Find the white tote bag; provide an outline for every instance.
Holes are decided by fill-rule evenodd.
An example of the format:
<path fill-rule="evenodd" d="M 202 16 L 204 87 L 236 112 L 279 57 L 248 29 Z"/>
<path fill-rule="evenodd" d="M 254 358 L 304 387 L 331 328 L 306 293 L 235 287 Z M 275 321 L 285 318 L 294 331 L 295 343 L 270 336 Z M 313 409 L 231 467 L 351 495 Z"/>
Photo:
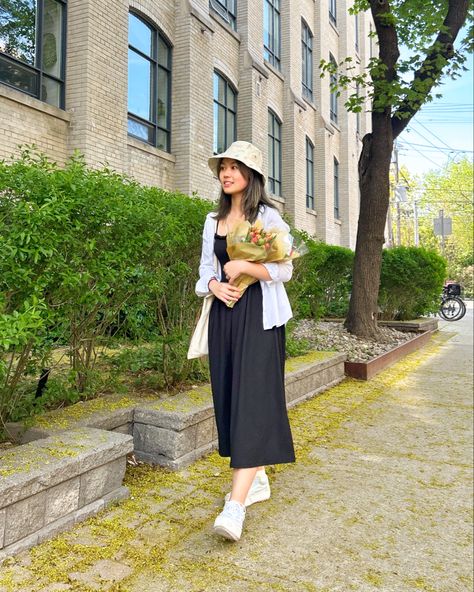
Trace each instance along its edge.
<path fill-rule="evenodd" d="M 208 355 L 208 332 L 209 316 L 212 304 L 215 296 L 211 294 L 203 298 L 204 299 L 200 316 L 197 324 L 191 339 L 188 351 L 187 358 L 192 359 Z"/>
<path fill-rule="evenodd" d="M 212 304 L 215 297 L 212 293 L 204 297 L 204 299 L 200 316 L 192 336 L 189 347 L 187 357 L 188 359 L 192 359 L 202 357 L 208 355 L 208 332 L 209 316 Z M 214 269 L 217 278 L 218 266 L 218 261 L 216 256 L 214 253 Z M 217 232 L 218 223 L 216 220 L 215 228 L 215 232 Z"/>

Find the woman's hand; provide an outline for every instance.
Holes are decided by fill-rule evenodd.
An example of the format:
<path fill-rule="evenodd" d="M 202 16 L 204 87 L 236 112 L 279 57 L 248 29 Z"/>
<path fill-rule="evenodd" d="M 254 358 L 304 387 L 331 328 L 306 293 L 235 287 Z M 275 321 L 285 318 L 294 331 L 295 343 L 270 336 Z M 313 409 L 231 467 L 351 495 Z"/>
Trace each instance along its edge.
<path fill-rule="evenodd" d="M 209 282 L 209 289 L 215 296 L 217 298 L 226 304 L 230 302 L 237 302 L 240 297 L 240 289 L 234 286 L 229 283 L 224 282 L 220 282 L 214 279 Z"/>
<path fill-rule="evenodd" d="M 223 270 L 228 280 L 229 284 L 234 284 L 238 277 L 246 272 L 247 267 L 248 269 L 248 262 L 244 260 L 232 260 L 227 262 L 224 266 Z"/>

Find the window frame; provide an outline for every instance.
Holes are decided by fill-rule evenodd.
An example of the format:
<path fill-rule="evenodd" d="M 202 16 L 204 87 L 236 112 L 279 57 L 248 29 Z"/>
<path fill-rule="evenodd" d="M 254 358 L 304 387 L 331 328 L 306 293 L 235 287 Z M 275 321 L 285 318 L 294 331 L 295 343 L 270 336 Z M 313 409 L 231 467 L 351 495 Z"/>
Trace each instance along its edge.
<path fill-rule="evenodd" d="M 237 14 L 237 0 L 209 0 L 209 7 L 212 13 L 217 14 L 221 18 L 231 27 L 233 31 L 237 31 L 237 24 L 236 20 Z M 234 12 L 227 6 L 233 1 L 234 7 Z"/>
<path fill-rule="evenodd" d="M 220 71 L 215 69 L 213 73 L 213 108 L 216 104 L 219 106 L 224 108 L 225 110 L 224 126 L 225 146 L 221 151 L 217 145 L 218 138 L 213 137 L 213 153 L 218 154 L 226 150 L 229 145 L 237 139 L 237 116 L 238 108 L 237 104 L 238 98 L 238 91 L 232 82 Z M 224 104 L 220 102 L 214 93 L 214 80 L 216 76 L 224 81 L 225 85 L 225 95 L 226 103 Z M 234 124 L 232 132 L 232 140 L 229 139 L 228 130 L 228 120 L 227 115 L 228 111 L 234 114 Z M 227 93 L 228 87 L 233 92 L 235 108 L 233 109 L 227 106 Z M 213 125 L 213 135 L 215 128 Z M 215 125 L 215 119 L 213 123 Z"/>
<path fill-rule="evenodd" d="M 329 10 L 329 19 L 331 23 L 335 26 L 337 26 L 337 0 L 329 0 L 329 6 L 328 4 Z"/>
<path fill-rule="evenodd" d="M 35 33 L 35 52 L 34 65 L 29 64 L 5 52 L 0 51 L 0 59 L 6 62 L 30 72 L 35 76 L 35 92 L 30 92 L 6 81 L 0 79 L 0 83 L 37 99 L 51 106 L 64 110 L 65 105 L 66 63 L 67 23 L 67 0 L 55 0 L 56 3 L 62 6 L 60 43 L 61 45 L 60 57 L 61 61 L 60 73 L 59 77 L 44 72 L 43 57 L 43 48 L 44 6 L 45 0 L 36 0 Z M 59 105 L 47 102 L 42 96 L 42 86 L 43 78 L 47 78 L 56 82 L 59 86 Z"/>
<path fill-rule="evenodd" d="M 309 26 L 302 18 L 301 40 L 302 44 L 302 95 L 312 103 L 313 99 L 313 35 Z M 309 75 L 309 80 L 307 79 Z"/>
<path fill-rule="evenodd" d="M 278 48 L 265 46 L 265 38 L 263 43 L 264 53 L 264 59 L 266 60 L 279 71 L 281 71 L 281 23 L 280 0 L 264 0 L 264 15 L 268 7 L 270 16 L 269 21 L 272 33 L 269 39 L 274 40 L 275 20 L 277 20 L 278 32 Z M 264 30 L 264 37 L 265 35 L 265 28 Z"/>
<path fill-rule="evenodd" d="M 270 166 L 268 168 L 268 186 L 270 193 L 278 197 L 282 197 L 282 122 L 275 112 L 269 108 L 268 110 L 268 114 L 271 118 L 271 129 L 268 129 L 268 140 L 269 146 L 268 155 L 269 165 L 270 165 L 270 155 L 272 155 L 272 161 L 273 173 L 277 172 L 279 176 L 270 176 Z M 275 145 L 277 142 L 279 146 L 278 155 L 278 162 L 275 162 Z M 279 135 L 278 139 L 275 135 L 275 125 L 278 125 Z M 270 150 L 270 141 L 273 145 L 271 152 Z"/>
<path fill-rule="evenodd" d="M 337 73 L 331 73 L 330 78 L 330 120 L 338 126 L 338 101 L 337 90 L 332 90 L 331 87 L 334 83 L 337 83 L 338 79 Z M 330 52 L 329 56 L 329 60 L 332 64 L 337 66 L 337 63 L 333 55 Z"/>
<path fill-rule="evenodd" d="M 151 110 L 152 114 L 152 121 L 135 114 L 128 109 L 129 105 L 127 99 L 127 134 L 131 137 L 171 154 L 171 111 L 172 103 L 171 99 L 172 95 L 172 54 L 173 46 L 167 37 L 159 27 L 152 21 L 144 15 L 136 10 L 130 9 L 128 14 L 133 16 L 142 22 L 152 30 L 152 48 L 151 55 L 146 54 L 138 48 L 134 47 L 131 43 L 128 34 L 128 50 L 132 51 L 152 64 L 152 80 L 150 80 L 150 100 L 152 104 Z M 158 124 L 159 73 L 160 69 L 167 71 L 168 75 L 167 83 L 166 112 L 166 128 Z M 145 140 L 144 138 L 132 133 L 128 128 L 128 121 L 134 121 L 147 127 L 152 130 L 153 138 L 152 142 Z M 159 42 L 160 38 L 168 48 L 168 62 L 166 67 L 159 63 Z M 160 130 L 165 133 L 168 145 L 164 148 L 158 146 L 158 131 Z M 127 67 L 130 68 L 129 62 Z"/>
<path fill-rule="evenodd" d="M 338 160 L 334 155 L 333 160 L 333 183 L 334 215 L 334 220 L 341 220 L 340 216 L 339 181 L 339 162 Z"/>
<path fill-rule="evenodd" d="M 306 138 L 306 208 L 315 211 L 314 202 L 314 189 L 315 185 L 314 170 L 314 144 L 307 135 Z"/>

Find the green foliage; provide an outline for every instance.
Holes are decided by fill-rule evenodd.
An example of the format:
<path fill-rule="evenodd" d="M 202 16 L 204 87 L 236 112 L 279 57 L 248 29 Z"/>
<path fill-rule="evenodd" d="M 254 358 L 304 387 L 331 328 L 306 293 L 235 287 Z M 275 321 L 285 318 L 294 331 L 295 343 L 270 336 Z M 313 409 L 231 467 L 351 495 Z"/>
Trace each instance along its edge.
<path fill-rule="evenodd" d="M 135 387 L 160 390 L 173 387 L 186 381 L 202 381 L 207 379 L 208 375 L 207 362 L 201 359 L 187 360 L 187 352 L 190 335 L 182 332 L 169 333 L 166 337 L 158 336 L 149 342 L 133 347 L 127 347 L 119 353 L 108 357 L 110 362 L 119 372 L 124 373 L 131 377 L 132 383 Z"/>
<path fill-rule="evenodd" d="M 286 330 L 286 358 L 290 358 L 304 355 L 308 353 L 311 349 L 310 342 L 306 339 L 297 339 L 293 338 L 293 332 L 295 324 L 295 320 L 291 320 L 287 323 Z"/>
<path fill-rule="evenodd" d="M 69 385 L 87 397 L 98 356 L 98 347 L 108 335 L 116 335 L 138 340 L 160 335 L 170 345 L 177 333 L 190 333 L 199 303 L 194 293 L 195 272 L 198 266 L 203 222 L 206 214 L 212 208 L 210 202 L 155 188 L 148 188 L 110 170 L 88 170 L 80 156 L 74 156 L 62 170 L 41 155 L 26 150 L 19 159 L 10 163 L 0 162 L 0 231 L 1 241 L 0 276 L 0 419 L 4 420 L 14 409 L 20 381 L 39 372 L 42 367 L 54 367 L 56 363 L 51 354 L 53 346 L 66 345 L 70 366 Z M 182 379 L 187 370 L 183 353 L 180 349 L 178 370 L 170 368 L 175 349 L 168 344 L 164 349 L 164 379 L 167 384 Z"/>
<path fill-rule="evenodd" d="M 474 176 L 473 163 L 467 157 L 457 162 L 452 162 L 442 171 L 428 173 L 422 180 L 419 223 L 420 229 L 420 239 L 423 245 L 428 245 L 444 255 L 447 261 L 447 276 L 451 279 L 465 285 L 466 293 L 472 293 L 472 278 L 468 269 L 473 266 L 474 238 L 473 193 L 474 187 L 473 180 Z M 444 254 L 442 248 L 440 237 L 434 235 L 433 228 L 433 218 L 438 217 L 441 208 L 445 217 L 450 217 L 452 221 L 452 234 L 445 238 Z"/>
<path fill-rule="evenodd" d="M 448 10 L 448 0 L 438 0 L 430 3 L 423 0 L 390 0 L 387 4 L 387 12 L 377 13 L 378 27 L 391 27 L 395 30 L 398 47 L 385 45 L 379 49 L 386 55 L 395 55 L 400 47 L 404 48 L 403 55 L 398 58 L 395 67 L 395 76 L 387 77 L 387 67 L 379 57 L 370 58 L 367 68 L 361 71 L 353 66 L 350 58 L 344 58 L 337 65 L 338 77 L 337 88 L 350 91 L 345 106 L 349 111 L 358 112 L 365 101 L 372 106 L 373 111 L 382 112 L 389 108 L 398 118 L 408 118 L 412 117 L 411 108 L 418 109 L 422 104 L 434 100 L 436 87 L 441 83 L 441 74 L 455 78 L 460 76 L 466 70 L 465 63 L 473 42 L 472 11 L 468 14 L 464 36 L 446 58 L 446 48 L 435 41 L 439 32 L 447 32 L 443 24 Z M 364 0 L 355 0 L 349 11 L 351 14 L 371 10 L 371 2 Z M 328 61 L 322 60 L 320 66 L 322 73 L 336 73 Z M 365 97 L 360 96 L 356 91 L 357 86 L 364 90 Z M 381 43 L 375 30 L 372 36 Z M 422 76 L 414 76 L 417 71 Z"/>
<path fill-rule="evenodd" d="M 304 241 L 308 248 L 308 252 L 301 259 L 297 259 L 294 263 L 293 279 L 288 285 L 288 291 L 295 316 L 302 318 L 318 318 L 322 316 L 340 317 L 346 314 L 350 295 L 353 258 L 354 254 L 350 249 L 318 242 L 310 238 L 306 233 L 299 231 L 293 232 Z"/>
<path fill-rule="evenodd" d="M 383 250 L 383 255 L 379 296 L 379 302 L 382 318 L 386 319 L 409 320 L 431 312 L 436 312 L 439 306 L 440 297 L 446 274 L 446 264 L 443 258 L 435 252 L 423 248 L 413 247 L 395 247 L 395 248 Z"/>

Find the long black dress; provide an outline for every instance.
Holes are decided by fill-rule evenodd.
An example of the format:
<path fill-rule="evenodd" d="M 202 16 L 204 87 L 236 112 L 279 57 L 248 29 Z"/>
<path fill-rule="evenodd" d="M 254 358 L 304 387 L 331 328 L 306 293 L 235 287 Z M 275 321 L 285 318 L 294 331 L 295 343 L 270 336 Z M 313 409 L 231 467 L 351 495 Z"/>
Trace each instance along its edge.
<path fill-rule="evenodd" d="M 209 359 L 211 382 L 219 442 L 219 454 L 226 457 L 230 456 L 230 467 L 235 468 L 248 468 L 263 465 L 294 462 L 295 458 L 292 437 L 287 414 L 284 387 L 285 327 L 274 327 L 268 330 L 263 330 L 262 293 L 259 281 L 248 288 L 232 309 L 216 298 L 213 302 L 209 320 Z M 226 237 L 215 234 L 215 252 L 222 268 L 229 259 L 226 249 Z M 224 274 L 220 281 L 226 281 Z"/>

